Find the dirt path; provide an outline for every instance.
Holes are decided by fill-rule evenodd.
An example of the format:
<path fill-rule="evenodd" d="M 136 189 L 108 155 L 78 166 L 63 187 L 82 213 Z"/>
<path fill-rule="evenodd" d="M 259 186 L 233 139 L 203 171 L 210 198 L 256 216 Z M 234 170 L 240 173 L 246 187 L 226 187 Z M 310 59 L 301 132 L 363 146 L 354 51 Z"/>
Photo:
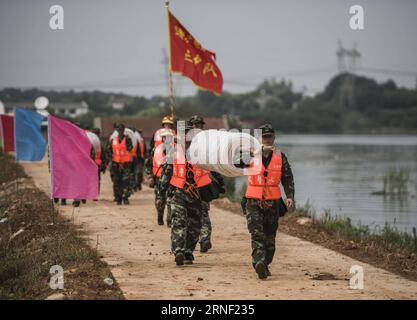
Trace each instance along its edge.
<path fill-rule="evenodd" d="M 272 276 L 266 281 L 259 280 L 251 267 L 250 250 L 250 239 L 244 218 L 230 212 L 214 207 L 210 211 L 213 227 L 213 249 L 207 254 L 196 253 L 195 265 L 190 266 L 176 267 L 170 251 L 170 228 L 156 225 L 156 215 L 153 203 L 153 189 L 146 188 L 132 197 L 130 206 L 117 206 L 112 202 L 111 185 L 108 172 L 103 176 L 101 197 L 98 202 L 89 202 L 78 209 L 73 210 L 72 206 L 60 207 L 60 213 L 72 219 L 87 231 L 91 240 L 91 245 L 95 247 L 98 238 L 98 248 L 104 259 L 111 267 L 112 271 L 127 299 L 417 299 L 417 282 L 410 281 L 385 271 L 360 262 L 317 245 L 280 233 L 277 239 L 277 253 L 271 268 Z M 46 162 L 24 165 L 26 172 L 33 177 L 36 185 L 49 194 L 49 176 Z M 361 265 L 364 269 L 364 290 L 353 290 L 349 288 L 349 271 L 352 265 Z M 313 280 L 314 276 L 321 273 L 330 273 L 336 277 L 332 280 Z"/>

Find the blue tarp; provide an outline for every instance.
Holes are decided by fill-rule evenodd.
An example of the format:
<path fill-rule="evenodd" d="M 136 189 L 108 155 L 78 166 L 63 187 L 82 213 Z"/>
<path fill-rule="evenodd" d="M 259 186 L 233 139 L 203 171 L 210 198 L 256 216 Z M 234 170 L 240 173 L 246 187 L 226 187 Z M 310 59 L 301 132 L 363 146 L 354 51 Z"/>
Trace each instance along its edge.
<path fill-rule="evenodd" d="M 16 108 L 14 113 L 15 143 L 16 161 L 39 161 L 43 159 L 46 149 L 46 142 L 41 132 L 41 126 L 43 119 L 42 115 L 33 111 L 21 108 Z"/>

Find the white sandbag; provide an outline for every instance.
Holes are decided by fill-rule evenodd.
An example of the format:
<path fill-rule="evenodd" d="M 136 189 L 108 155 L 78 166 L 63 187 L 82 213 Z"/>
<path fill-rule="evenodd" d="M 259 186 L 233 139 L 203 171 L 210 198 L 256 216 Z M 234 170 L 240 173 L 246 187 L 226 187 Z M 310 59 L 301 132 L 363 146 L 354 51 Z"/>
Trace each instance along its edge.
<path fill-rule="evenodd" d="M 124 132 L 126 136 L 128 136 L 132 141 L 133 146 L 135 146 L 139 141 L 136 136 L 134 131 L 128 128 L 125 128 L 125 132 Z"/>
<path fill-rule="evenodd" d="M 217 130 L 204 130 L 195 135 L 192 140 L 190 148 L 190 162 L 197 165 L 203 169 L 211 171 L 215 171 L 225 176 L 233 177 L 256 174 L 260 172 L 260 167 L 261 145 L 257 139 L 247 133 L 237 132 L 232 132 Z M 242 152 L 247 153 L 250 149 L 255 155 L 245 160 L 248 165 L 251 159 L 254 165 L 250 168 L 240 168 L 235 165 L 236 160 L 240 158 L 239 155 Z"/>
<path fill-rule="evenodd" d="M 133 146 L 135 146 L 139 141 L 137 137 L 137 135 L 135 135 L 135 132 L 128 128 L 125 128 L 124 134 L 129 137 L 132 141 Z M 118 135 L 118 134 L 117 130 L 115 130 L 110 137 L 109 140 L 111 140 L 117 137 Z"/>
<path fill-rule="evenodd" d="M 95 150 L 99 150 L 100 147 L 101 149 L 101 143 L 99 137 L 95 134 L 93 132 L 87 131 L 86 134 L 92 145 L 94 149 Z"/>
<path fill-rule="evenodd" d="M 140 132 L 136 131 L 134 133 L 136 138 L 138 142 L 141 142 L 143 139 L 142 134 L 141 136 Z"/>

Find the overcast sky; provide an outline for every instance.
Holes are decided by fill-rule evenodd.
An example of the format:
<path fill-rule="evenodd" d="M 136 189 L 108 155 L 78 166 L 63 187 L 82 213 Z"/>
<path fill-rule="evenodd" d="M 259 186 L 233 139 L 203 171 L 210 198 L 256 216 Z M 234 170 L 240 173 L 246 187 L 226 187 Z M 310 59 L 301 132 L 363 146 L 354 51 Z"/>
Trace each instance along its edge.
<path fill-rule="evenodd" d="M 304 0 L 257 0 L 171 0 L 171 10 L 183 24 L 206 48 L 216 52 L 218 64 L 225 80 L 224 89 L 234 92 L 248 91 L 263 79 L 275 76 L 279 79 L 283 76 L 292 80 L 296 89 L 301 90 L 304 86 L 310 94 L 322 89 L 337 69 L 336 52 L 338 38 L 348 48 L 356 41 L 362 56 L 360 65 L 365 68 L 407 71 L 411 74 L 396 73 L 392 75 L 377 73 L 367 73 L 381 81 L 391 77 L 400 85 L 415 88 L 417 68 L 417 0 L 371 0 L 365 1 L 330 0 L 322 1 Z M 162 49 L 167 47 L 167 20 L 163 0 L 0 0 L 0 87 L 10 86 L 23 87 L 40 86 L 61 89 L 77 88 L 90 89 L 98 88 L 108 91 L 117 91 L 148 96 L 167 93 Z M 365 31 L 352 31 L 349 26 L 349 7 L 355 4 L 362 5 L 365 11 Z M 49 7 L 56 4 L 62 5 L 64 9 L 64 30 L 52 31 L 49 27 Z M 196 87 L 188 80 L 175 77 L 176 95 L 194 94 Z"/>

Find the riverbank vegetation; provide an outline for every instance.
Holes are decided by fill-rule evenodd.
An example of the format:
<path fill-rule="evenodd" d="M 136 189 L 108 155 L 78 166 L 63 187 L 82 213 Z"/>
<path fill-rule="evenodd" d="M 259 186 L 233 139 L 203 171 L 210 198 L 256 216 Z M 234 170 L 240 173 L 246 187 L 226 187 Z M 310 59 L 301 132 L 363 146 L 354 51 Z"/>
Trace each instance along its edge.
<path fill-rule="evenodd" d="M 390 250 L 400 250 L 411 255 L 417 255 L 417 234 L 416 227 L 413 227 L 411 233 L 401 231 L 393 224 L 385 223 L 384 226 L 376 226 L 373 230 L 368 226 L 359 224 L 357 225 L 353 224 L 350 218 L 344 216 L 332 215 L 330 210 L 326 210 L 322 215 L 317 215 L 314 209 L 307 203 L 305 206 L 297 208 L 294 215 L 300 217 L 307 217 L 311 219 L 311 223 L 319 232 L 324 231 L 335 236 L 356 242 L 365 242 L 384 247 Z"/>
<path fill-rule="evenodd" d="M 417 239 L 416 228 L 413 228 L 411 233 L 407 233 L 399 230 L 393 225 L 386 223 L 384 226 L 376 227 L 372 229 L 368 226 L 353 223 L 349 218 L 342 216 L 335 216 L 328 210 L 321 214 L 317 214 L 313 207 L 308 202 L 302 206 L 298 206 L 294 212 L 285 214 L 285 217 L 280 218 L 279 227 L 279 231 L 323 246 L 330 249 L 351 257 L 355 259 L 389 271 L 415 281 L 417 281 Z M 230 201 L 227 197 L 214 201 L 214 204 L 232 212 L 242 215 L 242 211 L 240 203 Z"/>
<path fill-rule="evenodd" d="M 12 156 L 3 154 L 0 157 L 0 299 L 123 299 L 123 296 L 106 263 L 101 260 L 98 252 L 89 245 L 90 240 L 83 232 L 59 215 L 46 194 L 40 191 L 26 175 L 20 165 L 16 165 Z M 52 290 L 49 285 L 51 279 L 50 268 L 55 265 L 60 265 L 64 271 L 64 289 Z M 108 277 L 107 283 L 103 282 Z"/>
<path fill-rule="evenodd" d="M 397 168 L 389 170 L 390 171 L 384 175 L 383 182 L 383 193 L 388 194 L 401 196 L 407 194 L 407 187 L 410 177 L 410 170 L 407 168 L 403 168 L 395 169 Z"/>
<path fill-rule="evenodd" d="M 328 248 L 339 252 L 358 260 L 387 270 L 405 277 L 409 279 L 417 281 L 417 238 L 416 229 L 414 226 L 410 233 L 399 230 L 395 225 L 386 223 L 382 226 L 377 226 L 371 229 L 368 225 L 354 224 L 348 217 L 332 215 L 328 210 L 321 214 L 316 214 L 315 210 L 307 204 L 306 206 L 300 207 L 292 214 L 286 216 L 282 221 L 282 230 L 288 233 L 304 239 L 324 246 Z"/>
<path fill-rule="evenodd" d="M 334 76 L 323 90 L 311 96 L 295 91 L 290 81 L 273 79 L 263 81 L 255 89 L 245 93 L 235 94 L 226 91 L 220 96 L 216 96 L 206 91 L 198 91 L 194 96 L 184 97 L 176 97 L 176 115 L 182 119 L 197 114 L 208 117 L 218 117 L 226 115 L 233 121 L 239 119 L 244 122 L 244 126 L 254 126 L 268 121 L 281 133 L 321 133 L 325 134 L 350 133 L 417 133 L 417 90 L 398 87 L 392 79 L 380 84 L 371 78 L 345 73 Z M 169 113 L 169 98 L 164 96 L 154 96 L 150 98 L 139 96 L 131 96 L 120 93 L 109 93 L 98 91 L 45 91 L 34 89 L 26 90 L 7 88 L 0 91 L 0 100 L 7 104 L 30 102 L 40 95 L 46 95 L 52 103 L 85 101 L 89 107 L 89 112 L 77 118 L 76 121 L 85 126 L 92 126 L 94 116 L 135 116 L 157 118 Z M 125 107 L 114 109 L 112 106 L 115 101 Z M 50 109 L 51 114 L 55 110 Z"/>

